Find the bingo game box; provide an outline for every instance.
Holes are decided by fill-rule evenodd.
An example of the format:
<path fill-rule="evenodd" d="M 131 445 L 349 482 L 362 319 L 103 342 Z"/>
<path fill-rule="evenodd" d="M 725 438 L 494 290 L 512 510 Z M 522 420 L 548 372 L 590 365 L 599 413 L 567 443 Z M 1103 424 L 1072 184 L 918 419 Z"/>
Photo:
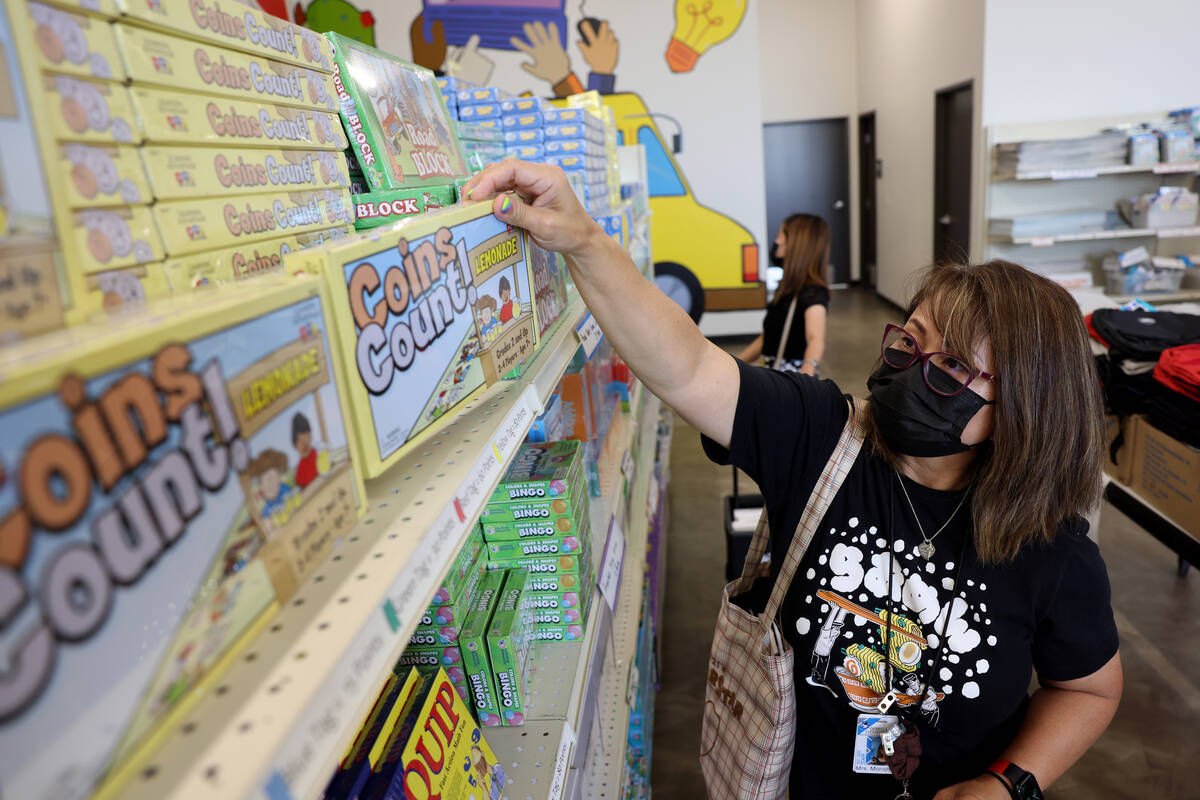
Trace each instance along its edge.
<path fill-rule="evenodd" d="M 488 570 L 481 581 L 469 614 L 460 634 L 459 644 L 461 661 L 468 683 L 468 687 L 476 718 L 484 727 L 494 727 L 502 724 L 495 685 L 487 650 L 487 634 L 498 603 L 505 573 Z"/>
<path fill-rule="evenodd" d="M 523 231 L 504 224 L 492 214 L 490 202 L 478 202 L 435 211 L 365 232 L 347 241 L 293 253 L 287 258 L 287 270 L 322 274 L 328 283 L 339 351 L 348 367 L 348 391 L 367 475 L 372 478 L 397 461 L 418 436 L 425 435 L 446 412 L 469 399 L 488 381 L 502 377 L 534 352 L 537 336 Z"/>
<path fill-rule="evenodd" d="M 469 174 L 452 127 L 440 89 L 432 72 L 349 38 L 328 32 L 335 60 L 333 78 L 341 115 L 359 163 L 373 191 L 450 183 Z"/>
<path fill-rule="evenodd" d="M 0 466 L 9 477 L 0 486 L 0 591 L 10 599 L 0 614 L 6 687 L 0 712 L 0 770 L 8 798 L 84 797 L 107 768 L 135 749 L 232 648 L 318 568 L 358 520 L 363 489 L 344 419 L 343 380 L 329 346 L 319 280 L 291 278 L 214 292 L 202 306 L 185 296 L 149 305 L 144 314 L 70 328 L 0 351 Z"/>

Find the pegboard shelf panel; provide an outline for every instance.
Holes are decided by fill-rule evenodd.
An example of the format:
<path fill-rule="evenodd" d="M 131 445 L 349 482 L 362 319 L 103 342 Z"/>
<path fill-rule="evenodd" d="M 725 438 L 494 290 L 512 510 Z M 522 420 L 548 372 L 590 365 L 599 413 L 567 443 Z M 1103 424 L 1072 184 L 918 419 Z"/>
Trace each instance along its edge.
<path fill-rule="evenodd" d="M 256 638 L 244 645 L 231 667 L 202 686 L 192 701 L 155 740 L 101 787 L 99 797 L 199 800 L 256 797 L 278 800 L 319 797 L 454 557 L 477 522 L 480 511 L 578 347 L 574 329 L 585 311 L 577 295 L 548 334 L 546 343 L 521 379 L 491 386 L 382 477 L 367 483 L 367 513 L 350 535 L 336 545 L 329 561 L 289 600 Z"/>

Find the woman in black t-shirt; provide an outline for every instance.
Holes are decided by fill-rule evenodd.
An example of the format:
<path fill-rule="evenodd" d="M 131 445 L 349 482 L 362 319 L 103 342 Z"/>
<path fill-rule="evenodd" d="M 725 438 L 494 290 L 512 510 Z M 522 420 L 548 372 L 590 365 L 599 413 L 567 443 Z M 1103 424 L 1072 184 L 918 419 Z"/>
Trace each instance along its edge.
<path fill-rule="evenodd" d="M 771 264 L 783 268 L 784 274 L 772 303 L 768 305 L 762 333 L 738 355 L 741 360 L 751 364 L 762 357 L 766 366 L 782 371 L 792 371 L 815 376 L 825 349 L 826 315 L 829 298 L 827 278 L 830 243 L 829 227 L 821 217 L 807 214 L 793 214 L 784 221 L 774 242 Z M 796 306 L 781 364 L 775 364 L 788 314 L 794 300 Z"/>
<path fill-rule="evenodd" d="M 920 800 L 1034 800 L 1098 739 L 1116 711 L 1123 684 L 1105 566 L 1082 518 L 1099 500 L 1102 412 L 1094 365 L 1078 308 L 1063 288 L 1012 263 L 994 261 L 974 266 L 945 265 L 928 271 L 903 325 L 885 329 L 862 415 L 868 439 L 812 539 L 781 608 L 778 622 L 794 654 L 797 723 L 790 792 L 801 798 L 895 798 L 903 791 Z M 702 433 L 709 457 L 735 463 L 753 477 L 764 493 L 776 554 L 787 550 L 808 497 L 851 409 L 833 382 L 746 366 L 704 339 L 686 313 L 644 279 L 622 248 L 588 218 L 559 170 L 510 160 L 490 167 L 468 183 L 466 197 L 518 189 L 493 201 L 498 218 L 529 230 L 540 246 L 563 253 L 591 313 L 625 361 L 649 388 Z M 895 694 L 889 713 L 920 734 L 921 754 L 909 781 L 899 784 L 877 753 L 862 750 L 859 728 L 881 700 Z M 1035 671 L 1041 687 L 1027 694 Z"/>

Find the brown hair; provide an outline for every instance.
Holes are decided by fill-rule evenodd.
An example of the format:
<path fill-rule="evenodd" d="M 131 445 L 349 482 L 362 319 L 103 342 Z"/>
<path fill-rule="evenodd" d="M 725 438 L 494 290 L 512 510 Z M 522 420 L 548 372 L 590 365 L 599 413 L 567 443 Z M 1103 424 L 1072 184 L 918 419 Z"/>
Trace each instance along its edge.
<path fill-rule="evenodd" d="M 498 306 L 496 300 L 489 295 L 482 295 L 476 303 L 475 308 L 477 311 L 481 311 L 485 309 L 489 309 L 495 312 Z"/>
<path fill-rule="evenodd" d="M 786 218 L 781 226 L 785 241 L 784 274 L 776 293 L 774 302 L 791 295 L 808 285 L 815 285 L 828 288 L 827 278 L 830 238 L 829 226 L 820 216 L 798 213 Z"/>
<path fill-rule="evenodd" d="M 255 479 L 271 469 L 286 471 L 288 464 L 286 455 L 276 449 L 267 449 L 254 458 L 247 470 L 247 476 Z"/>
<path fill-rule="evenodd" d="M 936 327 L 943 333 L 945 351 L 968 356 L 984 338 L 991 342 L 996 396 L 991 446 L 982 453 L 972 505 L 976 551 L 984 564 L 1011 560 L 1027 542 L 1050 542 L 1064 519 L 1086 515 L 1099 500 L 1103 435 L 1103 406 L 1099 383 L 1081 312 L 1067 291 L 1054 282 L 1010 262 L 995 260 L 975 265 L 939 264 L 927 269 L 909 307 L 908 315 L 926 301 Z M 866 420 L 868 442 L 888 463 L 896 463 L 868 412 Z"/>

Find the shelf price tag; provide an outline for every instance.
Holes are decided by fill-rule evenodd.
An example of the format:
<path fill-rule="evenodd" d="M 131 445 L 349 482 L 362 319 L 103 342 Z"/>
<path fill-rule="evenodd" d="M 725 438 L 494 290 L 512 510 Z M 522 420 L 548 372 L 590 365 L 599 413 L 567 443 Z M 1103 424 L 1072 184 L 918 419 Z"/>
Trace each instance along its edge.
<path fill-rule="evenodd" d="M 1056 240 L 1054 236 L 1042 236 L 1040 237 L 1034 237 L 1029 240 L 1029 244 L 1034 247 L 1049 247 L 1054 245 Z"/>
<path fill-rule="evenodd" d="M 590 311 L 576 327 L 576 333 L 578 337 L 586 358 L 591 359 L 604 337 L 603 332 Z"/>
<path fill-rule="evenodd" d="M 1099 172 L 1096 168 L 1088 169 L 1060 169 L 1052 170 L 1050 176 L 1052 180 L 1090 179 L 1098 177 Z"/>
<path fill-rule="evenodd" d="M 1165 228 L 1159 228 L 1157 232 L 1159 238 L 1183 238 L 1200 236 L 1200 226 L 1189 226 L 1185 227 Z"/>
<path fill-rule="evenodd" d="M 1197 171 L 1198 162 L 1172 162 L 1155 164 L 1152 171 L 1156 174 L 1186 173 L 1193 173 Z"/>
<path fill-rule="evenodd" d="M 548 793 L 548 800 L 559 800 L 563 795 L 570 766 L 570 757 L 576 741 L 576 736 L 569 722 L 564 721 L 564 731 L 557 750 L 551 782 Z"/>
<path fill-rule="evenodd" d="M 610 522 L 603 560 L 597 580 L 599 589 L 611 610 L 615 615 L 624 556 L 625 541 L 623 532 L 615 516 L 610 518 Z"/>

